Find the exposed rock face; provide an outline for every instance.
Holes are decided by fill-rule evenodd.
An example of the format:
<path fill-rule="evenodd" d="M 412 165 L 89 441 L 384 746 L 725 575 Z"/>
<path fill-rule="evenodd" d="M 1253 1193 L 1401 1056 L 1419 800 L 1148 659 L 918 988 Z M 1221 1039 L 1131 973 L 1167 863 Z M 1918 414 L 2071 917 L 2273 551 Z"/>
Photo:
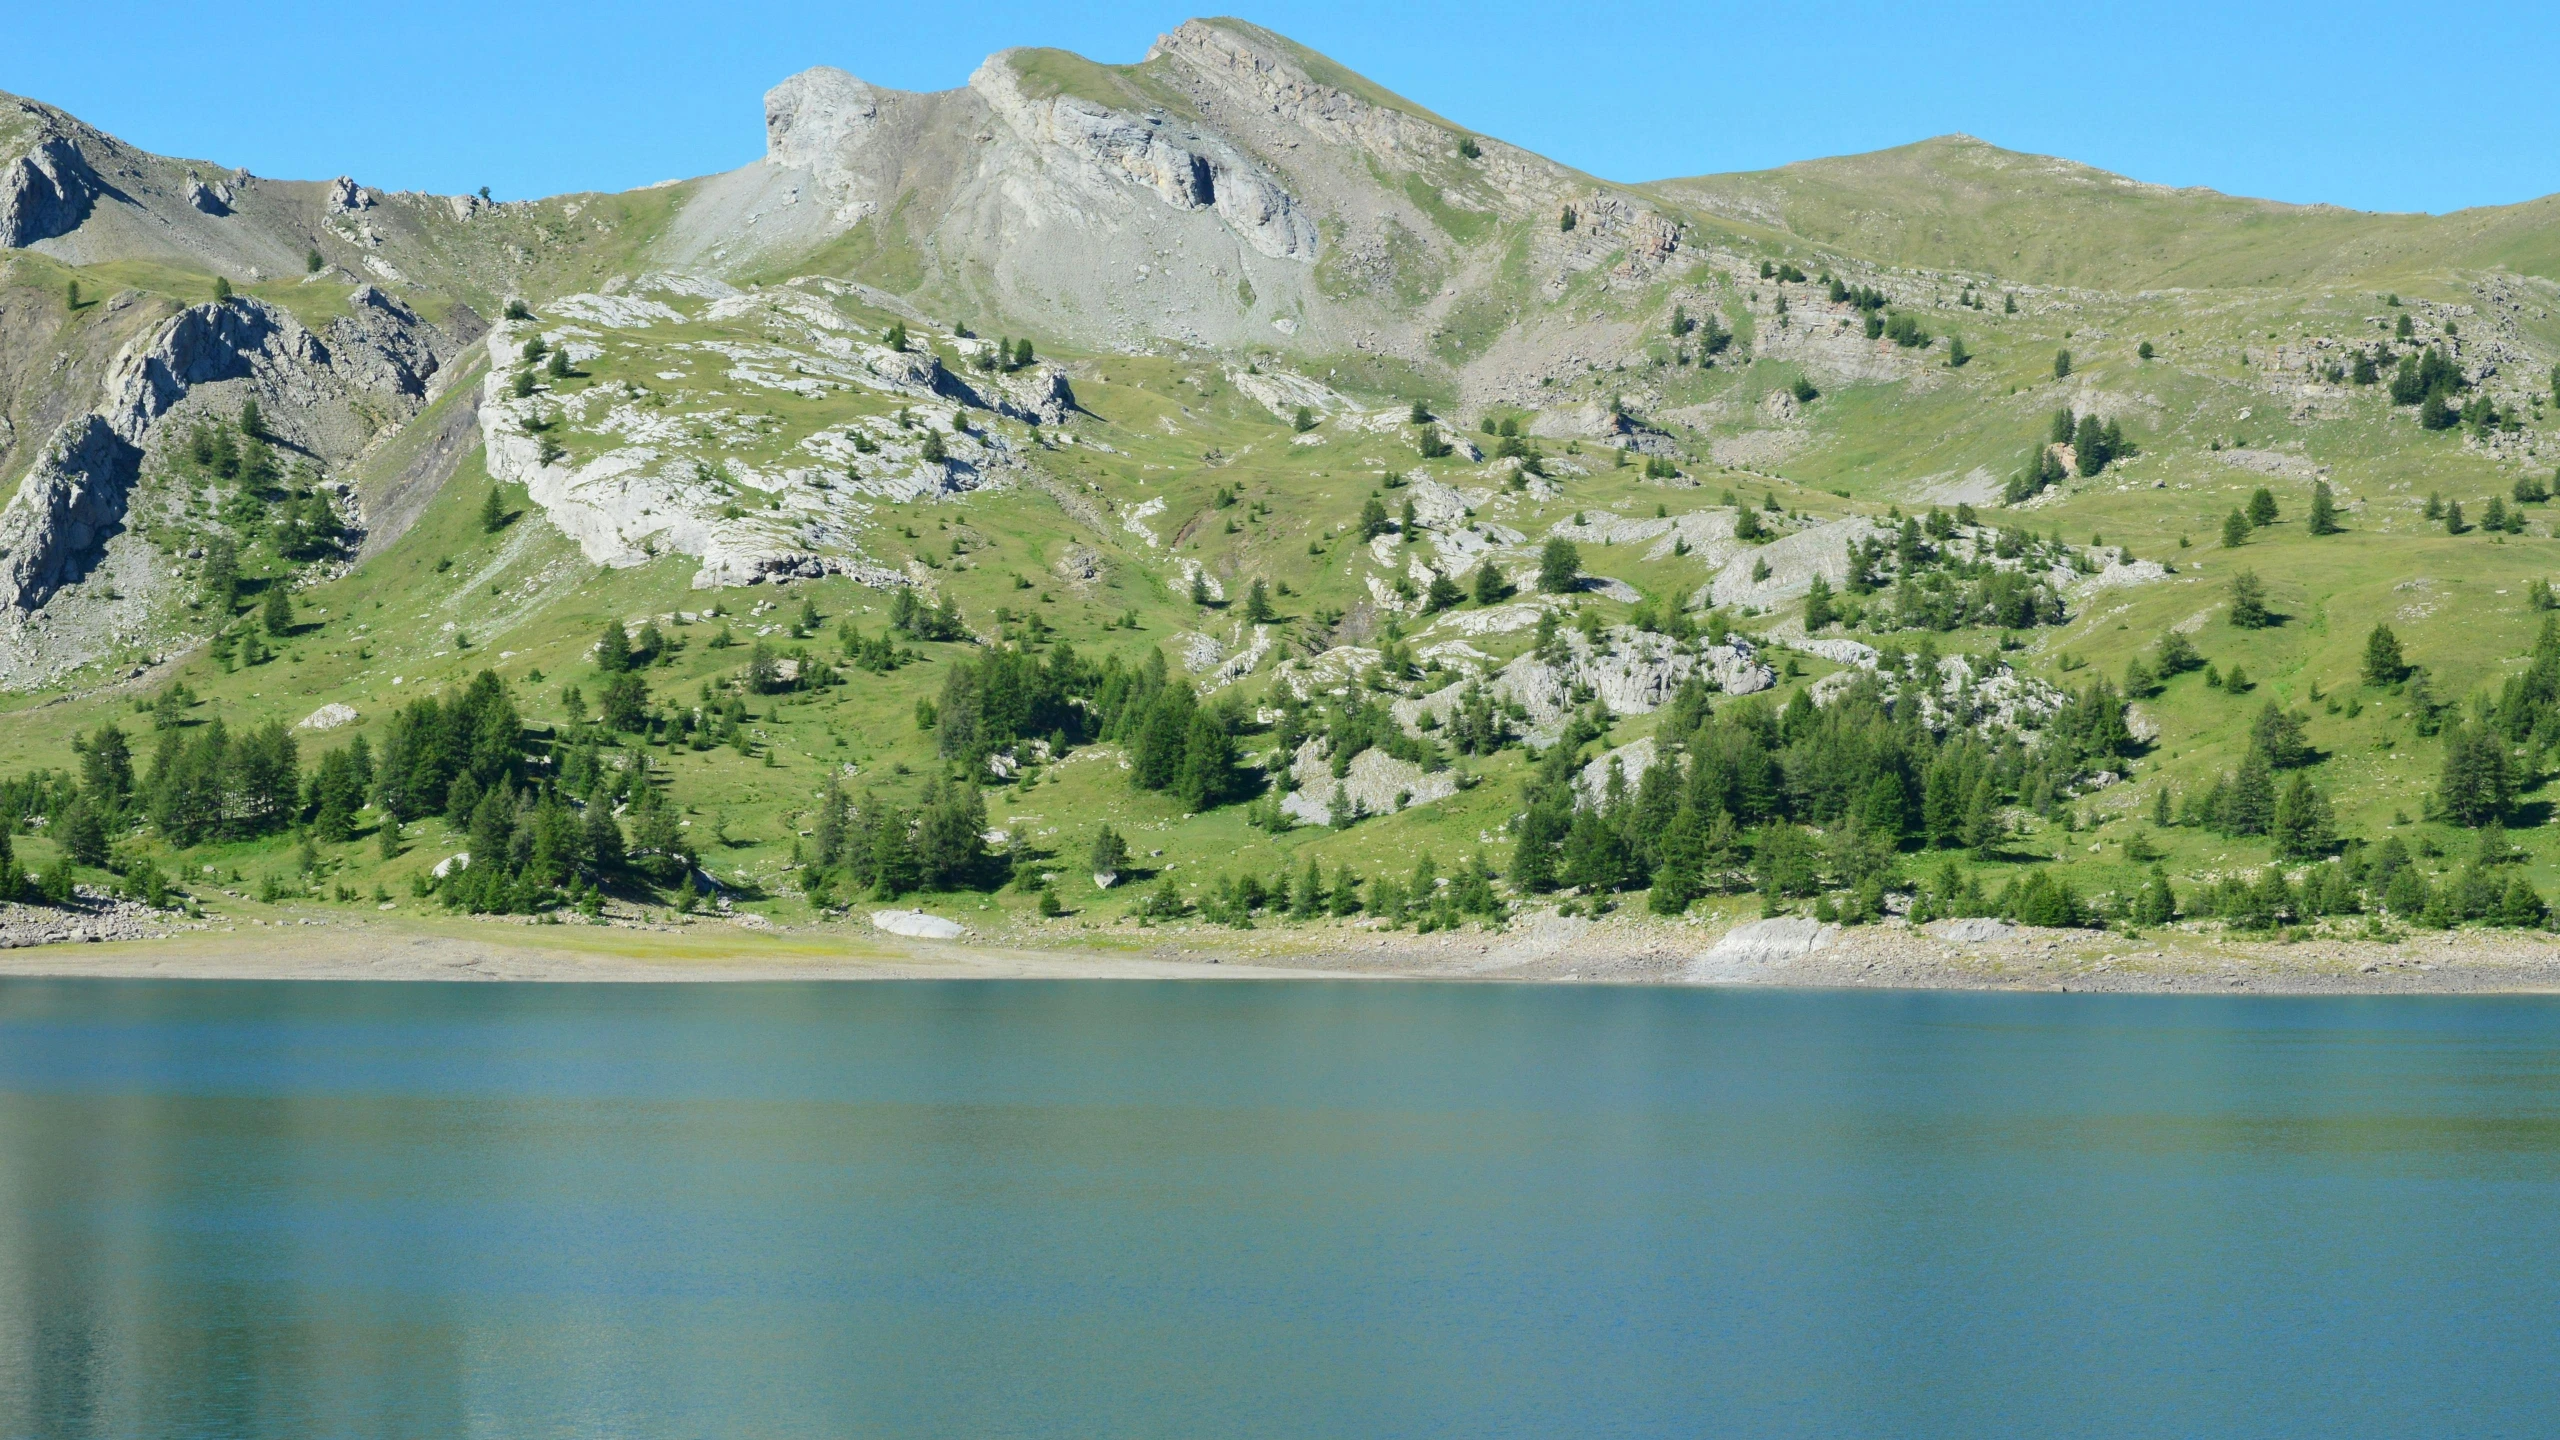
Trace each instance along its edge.
<path fill-rule="evenodd" d="M 848 178 L 842 157 L 865 146 L 878 123 L 883 99 L 893 102 L 901 92 L 882 91 L 833 66 L 816 66 L 788 78 L 768 91 L 764 100 L 769 160 L 776 165 L 809 169 L 821 179 L 840 184 Z"/>
<path fill-rule="evenodd" d="M 1587 807 L 1596 807 L 1606 803 L 1613 769 L 1630 794 L 1659 758 L 1653 737 L 1644 737 L 1594 758 L 1576 776 L 1577 803 Z"/>
<path fill-rule="evenodd" d="M 131 481 L 140 461 L 140 449 L 117 434 L 103 417 L 93 413 L 66 423 L 24 479 L 15 498 L 0 515 L 0 602 L 31 611 L 76 574 L 80 564 L 123 519 Z"/>
<path fill-rule="evenodd" d="M 1281 799 L 1282 811 L 1301 823 L 1326 826 L 1335 822 L 1337 802 L 1360 815 L 1389 815 L 1411 806 L 1432 803 L 1458 793 L 1458 775 L 1452 770 L 1428 772 L 1412 762 L 1399 760 L 1377 749 L 1365 750 L 1352 758 L 1343 777 L 1334 776 L 1324 741 L 1314 739 L 1301 746 L 1294 759 L 1291 774 L 1299 787 Z"/>
<path fill-rule="evenodd" d="M 1802 917 L 1779 917 L 1745 923 L 1730 930 L 1685 969 L 1682 978 L 1693 983 L 1743 983 L 1760 979 L 1773 969 L 1828 946 L 1837 932 L 1837 926 Z"/>
<path fill-rule="evenodd" d="M 104 186 L 72 141 L 53 127 L 43 112 L 22 106 L 22 115 L 37 120 L 37 130 L 29 147 L 0 167 L 0 246 L 18 248 L 68 233 L 81 225 Z"/>
<path fill-rule="evenodd" d="M 662 273 L 643 277 L 609 295 L 572 295 L 547 308 L 614 329 L 641 330 L 684 315 L 654 295 L 712 302 L 702 313 L 718 321 L 757 312 L 789 347 L 740 346 L 722 351 L 732 382 L 787 390 L 831 381 L 913 401 L 914 428 L 877 416 L 833 426 L 801 441 L 795 461 L 758 469 L 610 387 L 588 391 L 579 413 L 589 444 L 573 455 L 551 444 L 536 420 L 549 415 L 545 398 L 515 398 L 507 380 L 540 327 L 532 321 L 501 322 L 486 338 L 490 357 L 478 413 L 491 475 L 524 487 L 548 519 L 597 564 L 628 568 L 669 552 L 700 557 L 697 589 L 834 573 L 880 587 L 914 582 L 863 557 L 856 542 L 869 495 L 899 501 L 956 496 L 1022 473 L 1014 440 L 983 425 L 960 434 L 953 417 L 970 406 L 1025 420 L 1064 417 L 1074 398 L 1063 376 L 1047 366 L 985 377 L 983 390 L 951 372 L 928 350 L 897 351 L 854 336 L 832 310 L 784 288 L 750 295 L 696 276 Z M 926 458 L 928 433 L 943 445 L 941 458 Z M 553 330 L 545 343 L 568 345 L 570 332 Z"/>
<path fill-rule="evenodd" d="M 1594 269 L 1641 284 L 1684 260 L 1678 223 L 1643 194 L 1603 185 L 1515 148 L 1479 138 L 1343 75 L 1314 54 L 1243 21 L 1191 21 L 1159 39 L 1144 66 L 1100 65 L 1054 51 L 1010 50 L 994 54 L 958 90 L 901 93 L 824 66 L 788 78 L 766 95 L 767 152 L 758 163 L 698 182 L 658 253 L 663 262 L 715 273 L 795 260 L 862 226 L 1041 332 L 1107 347 L 1163 341 L 1240 348 L 1286 341 L 1317 355 L 1352 347 L 1427 363 L 1457 291 L 1442 291 L 1452 276 L 1496 261 L 1510 222 L 1553 217 L 1569 199 L 1584 220 L 1567 234 L 1544 222 L 1530 233 L 1528 263 L 1552 292 Z M 1505 349 L 1493 367 L 1507 371 L 1535 362 Z"/>
<path fill-rule="evenodd" d="M 446 359 L 444 336 L 403 304 L 372 285 L 364 285 L 348 297 L 349 314 L 331 321 L 330 332 L 340 367 L 360 385 L 369 390 L 422 399 Z"/>
<path fill-rule="evenodd" d="M 1064 93 L 1039 100 L 1026 93 L 1007 52 L 1000 52 L 971 76 L 970 87 L 1021 138 L 1089 185 L 1129 182 L 1151 190 L 1168 205 L 1181 210 L 1213 209 L 1244 241 L 1265 256 L 1313 262 L 1318 244 L 1317 226 L 1279 180 L 1222 137 L 1200 130 L 1175 130 L 1163 116 L 1131 114 Z"/>
<path fill-rule="evenodd" d="M 1816 681 L 1810 692 L 1815 704 L 1828 706 L 1870 676 L 1888 700 L 1899 698 L 1907 688 L 1916 688 L 1922 722 L 1938 733 L 1961 727 L 1996 730 L 2032 730 L 2040 728 L 2070 702 L 2069 693 L 2037 677 L 2021 674 L 2003 661 L 1978 674 L 1969 658 L 1958 654 L 1938 658 L 1934 685 L 1921 685 L 1915 663 L 1903 670 L 1881 667 L 1875 650 L 1856 641 L 1836 639 L 1803 642 L 1802 649 L 1857 668 L 1838 672 Z"/>
<path fill-rule="evenodd" d="M 1516 702 L 1526 713 L 1529 738 L 1539 745 L 1551 744 L 1586 695 L 1605 703 L 1615 715 L 1650 713 L 1668 703 L 1693 673 L 1731 694 L 1754 693 L 1773 685 L 1776 673 L 1760 661 L 1750 642 L 1737 635 L 1723 645 L 1690 647 L 1663 635 L 1614 626 L 1597 647 L 1573 631 L 1559 637 L 1566 652 L 1553 663 L 1532 652 L 1515 658 L 1485 685 L 1497 700 Z M 1463 696 L 1464 685 L 1450 685 L 1424 698 L 1396 701 L 1391 712 L 1411 731 L 1426 712 L 1446 724 Z"/>
<path fill-rule="evenodd" d="M 154 425 L 200 386 L 245 380 L 281 426 L 318 454 L 350 455 L 363 438 L 349 418 L 351 394 L 362 390 L 374 406 L 405 412 L 424 402 L 428 383 L 450 351 L 449 339 L 403 307 L 368 289 L 353 316 L 334 325 L 335 351 L 282 310 L 247 296 L 186 308 L 113 360 L 97 410 L 65 422 L 0 514 L 0 612 L 22 617 L 87 572 L 102 545 L 122 527 L 129 494 Z"/>

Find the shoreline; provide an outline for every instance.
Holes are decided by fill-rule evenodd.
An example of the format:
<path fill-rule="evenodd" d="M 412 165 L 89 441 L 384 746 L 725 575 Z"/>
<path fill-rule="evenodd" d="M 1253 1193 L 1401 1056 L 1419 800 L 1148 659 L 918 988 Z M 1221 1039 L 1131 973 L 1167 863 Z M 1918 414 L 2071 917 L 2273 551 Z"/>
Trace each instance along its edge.
<path fill-rule="evenodd" d="M 1599 921 L 1531 915 L 1502 933 L 1467 930 L 1432 935 L 1360 929 L 1237 931 L 1183 926 L 1151 931 L 1001 933 L 946 941 L 906 939 L 865 929 L 755 927 L 714 919 L 667 927 L 551 926 L 438 918 L 302 918 L 179 930 L 159 936 L 0 949 L 0 977 L 591 983 L 1083 979 L 1355 979 L 1495 983 L 2320 995 L 2560 993 L 2560 939 L 2491 931 L 2414 934 L 2398 939 L 2238 939 L 2163 928 L 2135 936 L 1963 922 L 1918 929 L 1894 922 L 1845 930 L 1796 922 L 1772 944 L 1754 940 L 1767 926 L 1613 916 Z"/>

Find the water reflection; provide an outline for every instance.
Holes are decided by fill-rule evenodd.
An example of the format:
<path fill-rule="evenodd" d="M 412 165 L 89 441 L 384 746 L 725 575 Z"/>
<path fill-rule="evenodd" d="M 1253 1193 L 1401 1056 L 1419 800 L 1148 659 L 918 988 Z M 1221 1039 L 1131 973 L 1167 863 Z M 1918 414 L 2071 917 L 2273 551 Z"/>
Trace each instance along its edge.
<path fill-rule="evenodd" d="M 2560 1211 L 2560 1009 L 2541 1001 L 2262 1001 L 1321 985 L 373 986 L 0 981 L 0 1435 L 1548 1434 L 2425 1433 L 2535 1429 L 2560 1398 L 2548 1331 L 2560 1284 L 2539 1257 Z"/>

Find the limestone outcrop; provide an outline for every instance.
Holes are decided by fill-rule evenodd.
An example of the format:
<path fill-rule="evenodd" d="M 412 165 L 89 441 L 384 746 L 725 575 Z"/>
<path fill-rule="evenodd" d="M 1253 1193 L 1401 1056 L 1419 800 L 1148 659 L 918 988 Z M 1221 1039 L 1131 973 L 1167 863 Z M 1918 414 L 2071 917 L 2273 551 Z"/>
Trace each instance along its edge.
<path fill-rule="evenodd" d="M 0 114 L 0 127 L 12 119 L 31 122 L 32 133 L 23 150 L 0 165 L 0 247 L 19 248 L 71 232 L 85 220 L 104 186 L 72 140 L 53 126 L 47 113 L 22 105 L 17 116 Z"/>
<path fill-rule="evenodd" d="M 367 286 L 332 328 L 333 348 L 278 306 L 241 296 L 183 309 L 113 359 L 96 409 L 63 423 L 0 514 L 0 611 L 26 615 L 85 572 L 102 545 L 122 528 L 128 497 L 156 425 L 197 389 L 243 381 L 289 439 L 321 456 L 350 456 L 368 434 L 353 400 L 360 392 L 368 408 L 403 415 L 424 404 L 433 378 L 451 356 L 450 339 L 407 309 Z"/>

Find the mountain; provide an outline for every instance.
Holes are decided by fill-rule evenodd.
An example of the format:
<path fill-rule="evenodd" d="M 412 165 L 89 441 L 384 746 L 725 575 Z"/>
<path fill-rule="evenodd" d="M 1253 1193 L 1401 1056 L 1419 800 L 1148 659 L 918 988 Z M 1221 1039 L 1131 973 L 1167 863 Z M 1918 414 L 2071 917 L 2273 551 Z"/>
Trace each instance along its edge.
<path fill-rule="evenodd" d="M 2124 289 L 2287 285 L 2386 278 L 2412 266 L 2504 267 L 2547 277 L 2560 272 L 2553 198 L 2434 216 L 2376 214 L 2323 205 L 2293 205 L 2148 184 L 2066 160 L 2014 153 L 1961 134 L 1869 154 L 1803 162 L 1770 171 L 1666 181 L 1645 188 L 1667 202 L 1897 265 L 1954 269 L 2039 283 Z"/>
<path fill-rule="evenodd" d="M 1717 914 L 1756 904 L 2069 918 L 2084 901 L 2131 922 L 2160 872 L 2200 917 L 2338 927 L 2334 903 L 2432 923 L 2552 880 L 2540 791 L 2560 650 L 2544 633 L 2560 288 L 2546 201 L 2439 217 L 2376 215 L 2165 188 L 1960 137 L 1750 174 L 1614 185 L 1468 130 L 1250 23 L 1203 19 L 1169 32 L 1134 66 L 1006 49 L 950 92 L 897 93 L 820 66 L 765 95 L 766 155 L 735 171 L 633 192 L 490 204 L 145 155 L 35 100 L 0 99 L 0 622 L 21 859 L 96 890 L 177 874 L 196 905 L 345 904 L 638 919 L 705 902 L 782 924 L 831 926 L 854 893 L 924 894 L 1047 944 L 1190 915 L 1228 921 L 1350 902 L 1453 926 L 1554 904 Z M 2274 864 L 2314 899 L 2224 884 Z"/>

